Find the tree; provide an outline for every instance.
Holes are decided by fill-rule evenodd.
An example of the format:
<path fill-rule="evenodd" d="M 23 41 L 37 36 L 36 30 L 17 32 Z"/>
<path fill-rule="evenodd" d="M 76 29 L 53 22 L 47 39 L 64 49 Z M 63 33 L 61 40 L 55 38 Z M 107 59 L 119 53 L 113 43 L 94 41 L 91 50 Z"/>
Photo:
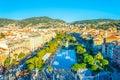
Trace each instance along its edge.
<path fill-rule="evenodd" d="M 94 60 L 92 56 L 87 54 L 84 54 L 84 62 L 90 64 L 94 64 Z"/>
<path fill-rule="evenodd" d="M 81 63 L 80 65 L 79 63 L 79 68 L 82 68 L 80 69 L 86 68 L 86 64 L 85 63 Z"/>
<path fill-rule="evenodd" d="M 92 65 L 90 69 L 92 71 L 97 71 L 99 69 L 97 65 Z"/>
<path fill-rule="evenodd" d="M 25 58 L 25 53 L 21 52 L 18 56 L 19 59 L 23 58 L 24 56 Z"/>
<path fill-rule="evenodd" d="M 103 65 L 108 65 L 109 64 L 108 60 L 104 59 L 102 60 L 101 61 L 102 65 L 105 66 Z"/>
<path fill-rule="evenodd" d="M 47 47 L 45 48 L 46 52 L 49 52 L 50 48 L 49 50 L 49 47 Z"/>
<path fill-rule="evenodd" d="M 41 50 L 41 51 L 37 53 L 37 57 L 41 58 L 46 54 L 46 50 L 42 49 L 44 50 Z"/>
<path fill-rule="evenodd" d="M 101 53 L 99 52 L 96 56 L 95 54 L 95 58 L 98 59 L 103 59 L 103 57 Z"/>
<path fill-rule="evenodd" d="M 52 65 L 51 67 L 50 65 L 48 68 L 49 71 L 52 71 L 53 69 Z"/>
<path fill-rule="evenodd" d="M 80 69 L 86 68 L 86 64 L 84 63 L 80 63 L 82 64 L 74 64 L 72 67 L 72 68 L 74 71 L 78 71 Z"/>
<path fill-rule="evenodd" d="M 33 58 L 32 58 L 26 61 L 27 66 L 29 70 L 33 70 L 33 69 L 37 68 L 38 63 L 37 63 L 39 59 L 37 58 L 39 57 L 35 57 Z M 40 65 L 40 64 L 39 63 L 39 65 Z"/>
<path fill-rule="evenodd" d="M 54 53 L 57 48 L 59 44 L 58 41 L 60 41 L 61 43 L 63 36 L 64 38 L 63 34 L 58 34 L 60 35 L 57 35 L 55 39 L 47 43 L 47 44 L 46 48 L 44 48 L 38 52 L 36 56 L 26 61 L 27 66 L 29 70 L 38 69 L 38 70 L 42 70 L 45 64 L 45 63 L 42 59 L 45 54 L 49 52 L 49 53 L 53 54 L 51 53 Z"/>
<path fill-rule="evenodd" d="M 82 54 L 86 52 L 86 50 L 81 44 L 76 47 L 76 51 L 78 54 Z"/>
<path fill-rule="evenodd" d="M 26 64 L 34 64 L 34 58 L 32 58 L 28 60 L 27 59 Z"/>
<path fill-rule="evenodd" d="M 74 64 L 72 67 L 73 70 L 77 72 L 79 69 L 79 64 Z"/>
<path fill-rule="evenodd" d="M 45 62 L 44 62 L 41 60 L 40 59 L 37 63 L 36 67 L 38 70 L 42 70 L 44 68 Z"/>
<path fill-rule="evenodd" d="M 15 66 L 17 64 L 17 60 L 15 59 L 13 59 L 12 62 Z"/>
<path fill-rule="evenodd" d="M 34 70 L 35 67 L 34 64 L 29 64 L 27 65 L 29 70 Z"/>
<path fill-rule="evenodd" d="M 5 63 L 4 61 L 4 66 L 8 67 L 10 64 L 10 58 L 6 58 Z"/>

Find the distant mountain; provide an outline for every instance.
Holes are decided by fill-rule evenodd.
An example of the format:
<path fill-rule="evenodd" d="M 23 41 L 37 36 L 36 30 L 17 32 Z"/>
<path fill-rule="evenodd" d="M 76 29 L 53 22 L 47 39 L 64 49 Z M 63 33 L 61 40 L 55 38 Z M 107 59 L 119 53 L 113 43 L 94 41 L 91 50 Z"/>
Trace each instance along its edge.
<path fill-rule="evenodd" d="M 21 25 L 26 26 L 30 24 L 34 26 L 35 25 L 39 24 L 40 23 L 48 23 L 48 24 L 56 22 L 61 23 L 66 23 L 63 21 L 58 19 L 54 19 L 47 17 L 32 17 L 34 18 L 29 18 L 19 21 L 19 23 L 17 24 Z"/>
<path fill-rule="evenodd" d="M 14 24 L 15 26 L 26 27 L 26 26 L 33 26 L 34 27 L 34 26 L 40 26 L 40 27 L 55 27 L 55 25 L 58 25 L 59 28 L 59 25 L 66 23 L 65 21 L 62 20 L 59 20 L 59 19 L 53 19 L 48 17 L 32 17 L 32 18 L 23 19 L 23 20 L 12 20 L 12 19 L 4 19 L 4 18 L 0 18 L 0 27 L 3 27 L 10 24 Z M 58 25 L 58 24 L 60 24 Z M 57 26 L 56 27 L 57 27 Z"/>
<path fill-rule="evenodd" d="M 108 19 L 94 19 L 90 20 L 86 20 L 76 21 L 70 24 L 74 25 L 78 25 L 79 27 L 85 27 L 86 24 L 86 27 L 88 27 L 100 29 L 107 29 L 111 27 L 115 27 L 120 28 L 120 20 Z M 84 26 L 83 25 L 84 23 Z"/>
<path fill-rule="evenodd" d="M 16 22 L 15 20 L 10 19 L 0 18 L 0 27 L 4 27 L 4 25 L 12 24 Z"/>
<path fill-rule="evenodd" d="M 116 22 L 116 23 L 120 22 L 120 20 L 108 19 L 92 19 L 90 20 L 86 20 L 76 21 L 71 24 L 97 24 L 101 22 Z"/>
<path fill-rule="evenodd" d="M 0 18 L 0 27 L 22 27 L 20 28 L 29 27 L 44 28 L 59 27 L 67 27 L 69 26 L 68 23 L 65 22 L 65 21 L 58 19 L 53 19 L 49 17 L 45 17 L 47 16 L 43 17 L 34 17 L 21 20 L 16 20 L 8 19 Z M 116 27 L 114 26 L 120 27 L 120 20 L 108 19 L 91 19 L 93 20 L 88 20 L 76 21 L 70 24 L 74 25 L 85 24 L 87 25 L 87 24 L 91 24 L 89 25 L 88 26 L 88 27 L 97 28 L 99 28 L 106 29 L 110 27 Z"/>

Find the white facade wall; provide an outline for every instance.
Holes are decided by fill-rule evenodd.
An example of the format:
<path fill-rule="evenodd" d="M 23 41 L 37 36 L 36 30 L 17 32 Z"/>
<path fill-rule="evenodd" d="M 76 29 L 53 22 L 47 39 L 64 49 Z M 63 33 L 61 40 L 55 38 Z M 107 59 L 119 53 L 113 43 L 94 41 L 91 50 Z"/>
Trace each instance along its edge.
<path fill-rule="evenodd" d="M 16 54 L 20 54 L 18 53 L 23 52 L 27 54 L 28 54 L 32 51 L 34 51 L 43 46 L 44 44 L 44 43 L 48 42 L 57 35 L 54 33 L 47 33 L 49 34 L 44 34 L 36 36 L 33 36 L 23 40 L 21 42 L 17 42 L 10 45 L 6 44 L 8 43 L 4 41 L 2 42 L 0 42 L 0 47 L 7 49 L 3 52 L 5 53 L 1 52 L 4 54 L 6 54 L 6 56 L 10 57 L 8 56 L 13 57 L 15 53 Z"/>

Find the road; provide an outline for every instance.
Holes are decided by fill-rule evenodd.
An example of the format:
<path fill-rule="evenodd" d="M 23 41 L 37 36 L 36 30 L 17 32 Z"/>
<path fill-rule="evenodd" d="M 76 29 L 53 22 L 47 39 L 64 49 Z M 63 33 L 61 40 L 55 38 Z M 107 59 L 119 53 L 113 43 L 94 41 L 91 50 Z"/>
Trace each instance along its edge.
<path fill-rule="evenodd" d="M 88 41 L 83 39 L 80 35 L 81 34 L 75 33 L 70 34 L 72 35 L 76 38 L 77 42 L 83 44 L 84 48 L 85 47 L 89 45 Z"/>
<path fill-rule="evenodd" d="M 21 80 L 21 78 L 17 79 L 17 75 L 19 75 L 21 71 L 22 71 L 26 70 L 27 66 L 26 65 L 26 60 L 27 60 L 34 57 L 37 53 L 39 50 L 35 50 L 34 52 L 31 52 L 31 54 L 27 56 L 19 62 L 21 63 L 11 68 L 6 71 L 5 72 L 4 79 L 7 80 L 11 80 L 11 78 L 14 78 L 15 80 L 18 79 L 16 80 Z M 40 50 L 46 47 L 46 44 L 44 44 L 44 45 Z M 46 63 L 47 67 L 49 64 L 50 63 Z M 28 79 L 31 77 L 25 76 L 29 78 Z M 44 70 L 42 74 L 45 72 Z M 59 46 L 59 48 L 60 48 L 60 47 Z"/>
<path fill-rule="evenodd" d="M 35 51 L 30 53 L 30 54 L 20 61 L 20 64 L 17 65 L 11 68 L 6 71 L 5 72 L 3 76 L 4 80 L 11 80 L 11 78 L 17 79 L 17 75 L 21 73 L 19 72 L 26 70 L 26 66 L 27 68 L 26 64 L 26 60 L 27 60 L 35 56 L 39 50 L 35 50 Z M 46 46 L 45 44 L 40 50 Z"/>
<path fill-rule="evenodd" d="M 63 69 L 54 69 L 51 71 L 48 70 L 48 67 L 51 66 L 52 66 L 52 61 L 53 63 L 54 57 L 58 54 L 58 50 L 59 51 L 61 46 L 58 46 L 58 47 L 55 52 L 46 62 L 44 69 L 43 68 L 42 72 L 39 72 L 39 75 L 45 76 L 43 77 L 39 77 L 45 80 L 59 80 L 59 78 L 62 80 L 71 80 L 69 79 L 74 80 L 75 80 L 73 70 L 72 72 L 70 68 L 69 70 Z M 61 44 L 62 46 L 65 41 L 64 38 Z"/>

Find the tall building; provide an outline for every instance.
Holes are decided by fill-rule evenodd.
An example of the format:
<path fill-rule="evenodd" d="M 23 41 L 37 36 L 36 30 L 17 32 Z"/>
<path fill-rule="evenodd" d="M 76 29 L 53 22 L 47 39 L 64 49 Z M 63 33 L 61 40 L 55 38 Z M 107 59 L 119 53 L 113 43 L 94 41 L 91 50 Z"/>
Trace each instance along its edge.
<path fill-rule="evenodd" d="M 111 62 L 115 63 L 116 66 L 117 64 L 120 68 L 120 43 L 116 41 L 117 42 L 105 43 L 102 45 L 102 53 L 104 57 L 109 59 Z"/>

